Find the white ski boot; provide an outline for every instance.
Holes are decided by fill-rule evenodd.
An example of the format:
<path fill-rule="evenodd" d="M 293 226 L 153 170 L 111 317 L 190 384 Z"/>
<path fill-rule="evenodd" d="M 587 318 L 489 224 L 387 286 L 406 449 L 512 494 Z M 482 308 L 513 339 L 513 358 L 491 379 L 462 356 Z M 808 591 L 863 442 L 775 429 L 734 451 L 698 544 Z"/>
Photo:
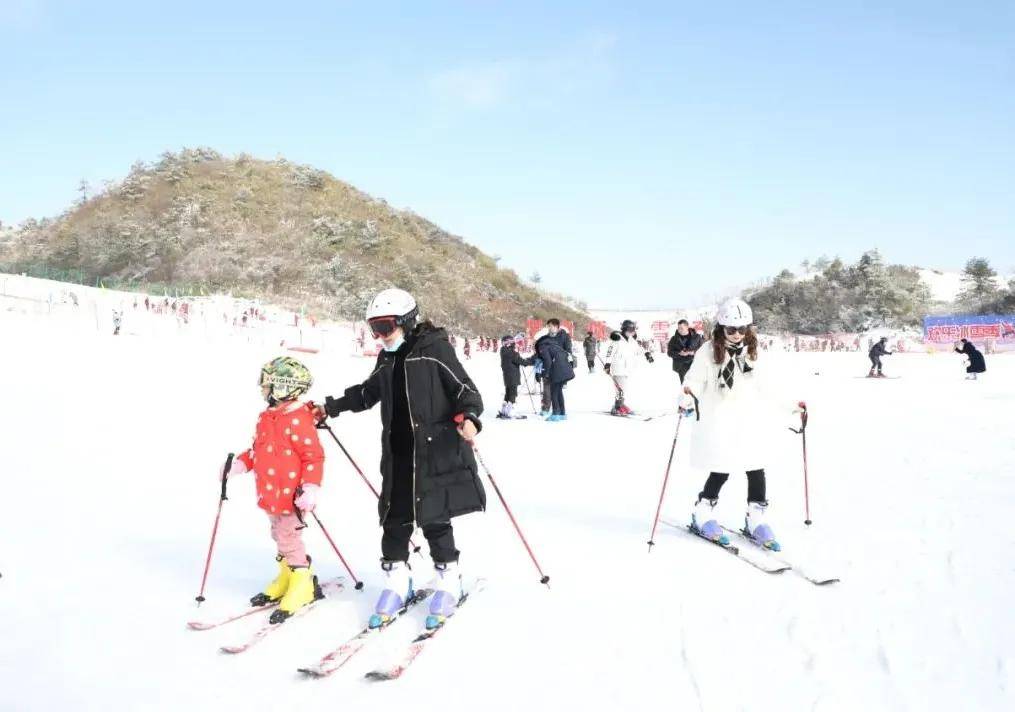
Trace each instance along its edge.
<path fill-rule="evenodd" d="M 745 534 L 764 548 L 774 551 L 781 551 L 781 546 L 775 537 L 772 529 L 765 521 L 765 515 L 768 504 L 767 502 L 749 502 L 745 522 Z"/>
<path fill-rule="evenodd" d="M 373 628 L 382 627 L 392 620 L 397 613 L 413 595 L 411 571 L 408 566 L 407 562 L 382 560 L 381 565 L 386 577 L 385 586 L 375 606 L 375 613 L 370 617 L 368 627 Z"/>
<path fill-rule="evenodd" d="M 699 535 L 716 543 L 725 546 L 729 544 L 729 539 L 715 517 L 714 510 L 719 500 L 699 499 L 692 514 L 692 530 Z"/>
<path fill-rule="evenodd" d="M 463 594 L 462 580 L 457 561 L 442 563 L 435 562 L 436 579 L 434 587 L 435 591 L 430 602 L 430 610 L 426 620 L 426 629 L 438 628 L 454 613 Z"/>

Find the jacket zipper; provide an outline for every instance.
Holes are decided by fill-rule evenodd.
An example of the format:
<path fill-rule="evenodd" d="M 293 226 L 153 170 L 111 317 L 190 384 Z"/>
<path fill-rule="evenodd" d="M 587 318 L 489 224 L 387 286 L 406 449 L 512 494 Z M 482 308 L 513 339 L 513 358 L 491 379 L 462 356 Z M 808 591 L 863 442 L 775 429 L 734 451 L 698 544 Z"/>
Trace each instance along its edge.
<path fill-rule="evenodd" d="M 416 458 L 418 450 L 416 427 L 411 412 L 411 404 L 409 394 L 408 372 L 407 365 L 409 354 L 406 354 L 406 358 L 403 362 L 403 369 L 408 412 L 412 431 L 413 441 L 412 476 L 412 503 L 414 523 L 418 521 L 418 513 L 416 509 L 417 504 L 416 493 Z"/>

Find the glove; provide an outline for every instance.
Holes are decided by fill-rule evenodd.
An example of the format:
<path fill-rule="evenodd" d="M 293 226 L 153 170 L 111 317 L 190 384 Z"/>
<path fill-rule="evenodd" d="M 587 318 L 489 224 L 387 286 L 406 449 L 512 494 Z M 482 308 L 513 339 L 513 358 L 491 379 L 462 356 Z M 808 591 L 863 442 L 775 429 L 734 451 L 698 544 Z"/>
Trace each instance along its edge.
<path fill-rule="evenodd" d="M 686 416 L 694 415 L 694 400 L 689 394 L 683 396 L 678 405 L 678 412 Z"/>
<path fill-rule="evenodd" d="M 654 363 L 654 359 L 653 355 L 649 352 L 645 352 L 645 356 L 647 360 L 650 364 Z"/>
<path fill-rule="evenodd" d="M 568 353 L 567 358 L 568 362 L 572 367 L 575 365 L 576 361 L 573 355 Z"/>
<path fill-rule="evenodd" d="M 608 376 L 611 372 L 611 364 L 605 362 L 604 367 L 604 371 Z"/>
<path fill-rule="evenodd" d="M 307 512 L 313 512 L 316 506 L 318 495 L 320 488 L 318 485 L 307 483 L 302 486 L 300 493 L 295 499 L 294 504 L 301 510 Z"/>
<path fill-rule="evenodd" d="M 339 404 L 339 401 L 330 396 L 326 396 L 323 408 L 325 417 L 338 417 L 342 411 Z"/>
<path fill-rule="evenodd" d="M 224 478 L 227 479 L 232 476 L 237 475 L 241 475 L 247 472 L 248 469 L 244 462 L 238 458 L 234 458 L 232 462 L 229 470 L 224 473 L 220 468 L 217 472 L 217 477 L 220 481 Z"/>

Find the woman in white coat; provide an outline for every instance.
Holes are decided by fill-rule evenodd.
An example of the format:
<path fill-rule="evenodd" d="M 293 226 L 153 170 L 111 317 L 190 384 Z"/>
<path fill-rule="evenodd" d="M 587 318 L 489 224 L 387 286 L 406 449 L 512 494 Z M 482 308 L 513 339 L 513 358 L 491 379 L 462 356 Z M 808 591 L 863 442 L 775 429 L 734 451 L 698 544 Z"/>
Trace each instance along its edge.
<path fill-rule="evenodd" d="M 707 539 L 726 545 L 728 540 L 714 513 L 722 487 L 732 473 L 745 472 L 748 480 L 746 532 L 764 547 L 778 551 L 780 547 L 770 526 L 765 522 L 766 494 L 765 467 L 769 459 L 768 450 L 780 418 L 768 395 L 766 364 L 759 366 L 758 343 L 750 307 L 743 300 L 735 299 L 726 302 L 720 307 L 711 341 L 698 350 L 684 381 L 685 400 L 682 406 L 687 412 L 696 405 L 699 419 L 691 434 L 691 466 L 709 473 L 692 515 L 692 530 Z"/>

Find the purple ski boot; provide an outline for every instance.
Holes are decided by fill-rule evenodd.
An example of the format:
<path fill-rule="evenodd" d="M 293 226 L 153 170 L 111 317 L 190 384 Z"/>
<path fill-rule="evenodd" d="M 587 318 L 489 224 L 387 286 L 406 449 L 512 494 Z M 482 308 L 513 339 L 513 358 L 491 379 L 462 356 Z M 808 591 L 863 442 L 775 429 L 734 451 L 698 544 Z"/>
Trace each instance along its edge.
<path fill-rule="evenodd" d="M 431 630 L 440 627 L 457 609 L 458 602 L 463 593 L 461 577 L 457 562 L 451 562 L 443 563 L 435 562 L 436 577 L 434 586 L 435 592 L 430 602 L 429 614 L 426 619 L 426 628 Z"/>
<path fill-rule="evenodd" d="M 768 504 L 767 502 L 749 502 L 745 523 L 744 533 L 757 543 L 767 549 L 774 551 L 781 551 L 781 546 L 775 537 L 773 530 L 765 521 L 765 514 Z"/>
<path fill-rule="evenodd" d="M 375 606 L 375 612 L 370 618 L 368 624 L 369 628 L 378 628 L 382 627 L 392 620 L 397 612 L 403 607 L 413 594 L 411 573 L 406 562 L 381 560 L 381 565 L 386 577 L 385 586 Z"/>
<path fill-rule="evenodd" d="M 716 519 L 713 512 L 718 500 L 699 499 L 692 514 L 691 528 L 697 534 L 718 544 L 725 546 L 729 544 L 729 539 Z"/>

